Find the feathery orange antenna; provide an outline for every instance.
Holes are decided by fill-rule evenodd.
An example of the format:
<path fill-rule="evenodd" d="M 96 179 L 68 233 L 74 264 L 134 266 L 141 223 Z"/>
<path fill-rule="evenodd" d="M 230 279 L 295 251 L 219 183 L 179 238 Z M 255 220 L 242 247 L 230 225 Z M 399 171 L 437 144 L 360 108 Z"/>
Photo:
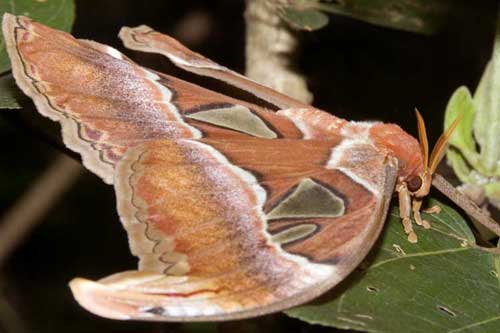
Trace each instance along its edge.
<path fill-rule="evenodd" d="M 451 136 L 456 128 L 463 117 L 463 113 L 460 113 L 446 130 L 439 138 L 436 143 L 430 156 L 429 170 L 432 175 L 435 171 L 439 163 L 443 157 L 445 153 L 447 144 Z"/>
<path fill-rule="evenodd" d="M 416 107 L 415 109 L 417 120 L 419 140 L 420 145 L 424 159 L 424 170 L 428 171 L 432 175 L 435 171 L 439 163 L 443 157 L 446 150 L 445 149 L 449 139 L 459 123 L 463 117 L 463 113 L 459 114 L 453 122 L 439 138 L 436 143 L 431 153 L 429 159 L 429 153 L 428 142 L 424 119 Z"/>
<path fill-rule="evenodd" d="M 416 107 L 415 111 L 417 119 L 418 130 L 419 142 L 422 152 L 424 159 L 424 170 L 427 170 L 428 167 L 429 155 L 428 139 L 427 137 L 424 119 Z"/>

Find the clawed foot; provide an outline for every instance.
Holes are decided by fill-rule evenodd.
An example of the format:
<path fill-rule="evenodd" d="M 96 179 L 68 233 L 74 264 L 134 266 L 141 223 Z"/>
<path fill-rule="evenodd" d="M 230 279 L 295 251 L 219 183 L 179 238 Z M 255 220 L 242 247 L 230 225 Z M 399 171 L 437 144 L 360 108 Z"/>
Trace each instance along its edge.
<path fill-rule="evenodd" d="M 423 210 L 423 212 L 430 214 L 439 214 L 441 211 L 442 210 L 440 206 L 436 205 L 435 205 L 431 207 Z"/>
<path fill-rule="evenodd" d="M 407 218 L 402 218 L 402 222 L 404 229 L 404 230 L 407 235 L 407 240 L 411 243 L 417 243 L 418 239 L 416 233 L 414 232 L 411 219 Z"/>
<path fill-rule="evenodd" d="M 401 185 L 396 188 L 399 196 L 399 205 L 400 215 L 404 229 L 410 243 L 416 243 L 418 240 L 417 236 L 413 228 L 411 217 L 412 212 L 416 224 L 426 229 L 430 229 L 431 225 L 426 219 L 422 219 L 420 211 L 421 211 L 422 201 L 416 198 L 411 198 L 407 189 L 405 185 Z M 422 211 L 431 214 L 439 213 L 442 209 L 436 205 Z"/>

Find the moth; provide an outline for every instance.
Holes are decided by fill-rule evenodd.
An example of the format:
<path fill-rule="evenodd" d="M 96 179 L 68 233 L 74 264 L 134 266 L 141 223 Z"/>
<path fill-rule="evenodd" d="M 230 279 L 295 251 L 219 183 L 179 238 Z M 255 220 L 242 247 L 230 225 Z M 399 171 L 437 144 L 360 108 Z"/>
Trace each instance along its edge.
<path fill-rule="evenodd" d="M 380 233 L 394 190 L 398 193 L 403 226 L 410 242 L 418 241 L 410 218 L 412 211 L 418 225 L 430 227 L 419 215 L 422 198 L 428 194 L 435 169 L 442 156 L 445 143 L 456 123 L 441 137 L 430 157 L 423 119 L 418 115 L 420 143 L 396 125 L 377 122 L 357 122 L 344 120 L 267 88 L 188 49 L 177 41 L 146 26 L 122 29 L 119 35 L 127 48 L 164 55 L 183 70 L 217 79 L 244 90 L 276 107 L 271 109 L 224 95 L 138 65 L 114 48 L 92 41 L 78 39 L 23 17 L 4 14 L 3 32 L 17 85 L 32 99 L 41 114 L 60 123 L 65 144 L 80 155 L 85 166 L 115 188 L 119 215 L 128 235 L 131 251 L 139 260 L 138 269 L 115 274 L 98 281 L 76 278 L 69 283 L 74 297 L 86 309 L 100 316 L 116 319 L 175 321 L 225 320 L 257 316 L 289 308 L 311 300 L 339 283 L 364 259 Z"/>

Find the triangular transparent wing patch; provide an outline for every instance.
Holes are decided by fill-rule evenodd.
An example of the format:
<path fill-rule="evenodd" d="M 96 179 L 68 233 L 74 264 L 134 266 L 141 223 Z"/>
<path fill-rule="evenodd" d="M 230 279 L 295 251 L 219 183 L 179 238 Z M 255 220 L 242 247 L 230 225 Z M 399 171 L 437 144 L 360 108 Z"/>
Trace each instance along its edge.
<path fill-rule="evenodd" d="M 272 238 L 273 242 L 283 245 L 292 242 L 302 239 L 311 235 L 316 232 L 320 228 L 316 224 L 312 223 L 303 223 L 305 224 L 296 225 L 281 231 L 273 235 Z"/>
<path fill-rule="evenodd" d="M 322 185 L 317 183 L 311 179 L 308 178 L 301 181 L 295 190 L 268 213 L 267 216 L 268 220 L 287 218 L 312 218 L 321 217 L 328 218 L 342 216 L 345 210 L 344 201 L 329 189 Z"/>
<path fill-rule="evenodd" d="M 202 111 L 186 115 L 186 117 L 219 126 L 231 129 L 258 137 L 262 138 L 273 139 L 277 138 L 277 134 L 268 127 L 262 119 L 250 111 L 247 107 L 239 105 L 234 105 L 224 108 L 219 108 Z"/>

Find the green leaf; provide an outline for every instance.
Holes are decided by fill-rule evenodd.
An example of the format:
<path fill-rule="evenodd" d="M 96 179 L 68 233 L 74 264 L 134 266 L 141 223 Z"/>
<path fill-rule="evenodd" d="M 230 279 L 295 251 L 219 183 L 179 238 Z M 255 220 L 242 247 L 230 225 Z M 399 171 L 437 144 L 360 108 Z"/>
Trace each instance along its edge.
<path fill-rule="evenodd" d="M 412 244 L 408 242 L 402 228 L 397 208 L 393 208 L 381 239 L 375 247 L 369 259 L 345 281 L 334 289 L 331 295 L 314 303 L 287 311 L 288 315 L 316 324 L 373 332 L 500 332 L 500 255 L 497 249 L 484 249 L 475 244 L 474 237 L 463 218 L 451 208 L 432 200 L 431 205 L 438 204 L 443 210 L 436 215 L 422 214 L 432 225 L 431 230 L 417 229 L 418 243 Z"/>
<path fill-rule="evenodd" d="M 469 91 L 464 87 L 459 88 L 452 96 L 447 106 L 445 120 L 445 129 L 461 113 L 465 115 L 451 138 L 450 143 L 454 148 L 447 151 L 447 160 L 462 183 L 467 184 L 461 188 L 473 198 L 481 198 L 483 194 L 487 197 L 490 203 L 500 209 L 500 136 L 498 131 L 500 127 L 500 10 L 497 25 L 492 57 L 485 70 L 473 98 L 471 98 Z"/>
<path fill-rule="evenodd" d="M 460 149 L 467 150 L 475 152 L 475 143 L 472 135 L 472 131 L 475 109 L 472 97 L 467 87 L 463 86 L 457 89 L 449 100 L 445 114 L 445 128 L 446 130 L 459 115 L 463 116 L 449 140 L 450 144 L 455 146 Z"/>
<path fill-rule="evenodd" d="M 459 152 L 452 149 L 448 149 L 446 154 L 449 165 L 452 167 L 455 173 L 459 180 L 463 183 L 473 183 L 473 180 L 471 176 L 471 169 L 469 165 L 464 158 Z"/>
<path fill-rule="evenodd" d="M 300 29 L 311 31 L 319 29 L 323 27 L 328 24 L 329 19 L 327 15 L 319 11 L 312 9 L 303 9 L 285 8 L 280 11 L 281 17 L 294 27 Z"/>
<path fill-rule="evenodd" d="M 5 75 L 0 77 L 0 109 L 18 109 L 22 107 L 17 102 L 24 96 L 17 86 L 12 75 L 8 74 L 10 75 Z"/>
<path fill-rule="evenodd" d="M 74 2 L 73 0 L 2 0 L 0 3 L 0 13 L 2 17 L 5 12 L 18 15 L 28 16 L 39 22 L 58 29 L 66 31 L 70 31 L 75 17 Z M 6 71 L 10 68 L 10 64 L 5 47 L 5 43 L 2 35 L 0 38 L 0 74 Z"/>
<path fill-rule="evenodd" d="M 474 125 L 474 134 L 481 148 L 481 163 L 484 167 L 489 175 L 493 175 L 500 176 L 500 136 L 498 133 L 500 126 L 500 13 L 497 22 L 497 28 L 492 57 L 485 70 L 479 84 L 474 96 L 474 102 L 476 106 L 477 113 Z"/>
<path fill-rule="evenodd" d="M 495 207 L 500 208 L 500 181 L 496 181 L 498 182 L 492 182 L 484 185 L 485 194 L 488 198 L 491 204 L 493 204 Z"/>
<path fill-rule="evenodd" d="M 302 6 L 306 6 L 327 12 L 347 16 L 377 25 L 402 30 L 429 34 L 434 33 L 440 29 L 446 21 L 448 15 L 452 6 L 452 1 L 448 0 L 349 0 L 330 2 L 326 2 L 315 0 L 301 0 Z"/>
<path fill-rule="evenodd" d="M 476 112 L 475 106 L 471 95 L 467 87 L 462 86 L 455 91 L 450 99 L 446 108 L 445 114 L 444 129 L 446 130 L 459 115 L 463 116 L 449 140 L 450 145 L 454 146 L 461 154 L 457 154 L 451 150 L 448 151 L 448 158 L 457 174 L 457 169 L 465 171 L 464 165 L 465 161 L 461 162 L 462 155 L 466 159 L 468 163 L 478 170 L 483 170 L 480 161 L 480 156 L 476 149 L 476 144 L 473 137 L 473 128 Z"/>

